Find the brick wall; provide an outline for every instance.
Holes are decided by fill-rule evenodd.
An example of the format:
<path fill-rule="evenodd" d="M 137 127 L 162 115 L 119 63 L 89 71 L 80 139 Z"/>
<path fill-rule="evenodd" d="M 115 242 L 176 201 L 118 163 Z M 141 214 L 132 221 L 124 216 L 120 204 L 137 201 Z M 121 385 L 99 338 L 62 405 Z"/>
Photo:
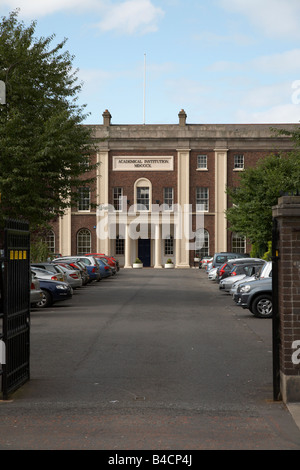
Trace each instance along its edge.
<path fill-rule="evenodd" d="M 284 401 L 300 401 L 300 364 L 296 364 L 295 361 L 300 360 L 300 346 L 293 348 L 293 343 L 300 340 L 300 197 L 283 197 L 279 199 L 278 205 L 273 210 L 273 216 L 277 218 L 278 222 L 279 236 L 278 245 L 278 308 L 280 331 L 280 369 L 282 394 Z M 273 285 L 273 289 L 277 288 Z"/>

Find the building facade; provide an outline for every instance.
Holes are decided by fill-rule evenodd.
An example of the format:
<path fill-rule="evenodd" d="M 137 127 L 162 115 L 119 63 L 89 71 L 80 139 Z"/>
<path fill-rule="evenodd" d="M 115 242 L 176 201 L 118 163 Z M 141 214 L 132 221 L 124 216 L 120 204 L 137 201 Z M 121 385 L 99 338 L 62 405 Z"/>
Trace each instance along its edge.
<path fill-rule="evenodd" d="M 254 165 L 261 159 L 272 153 L 289 151 L 293 148 L 290 139 L 272 132 L 270 125 L 238 124 L 188 124 L 186 112 L 182 109 L 178 115 L 178 123 L 173 125 L 113 125 L 110 113 L 107 109 L 103 114 L 103 124 L 91 126 L 99 150 L 93 157 L 98 163 L 96 190 L 92 191 L 82 188 L 77 210 L 69 209 L 63 217 L 53 223 L 53 230 L 49 233 L 48 242 L 53 252 L 70 255 L 94 252 L 115 255 L 123 267 L 130 268 L 138 256 L 146 267 L 162 268 L 169 258 L 178 269 L 193 266 L 197 257 L 212 256 L 215 252 L 228 251 L 249 252 L 250 247 L 242 237 L 228 230 L 225 212 L 229 204 L 226 188 L 237 185 L 240 173 L 246 168 Z M 294 129 L 294 125 L 272 125 L 272 128 L 283 128 Z M 95 203 L 98 208 L 92 208 L 90 203 Z"/>

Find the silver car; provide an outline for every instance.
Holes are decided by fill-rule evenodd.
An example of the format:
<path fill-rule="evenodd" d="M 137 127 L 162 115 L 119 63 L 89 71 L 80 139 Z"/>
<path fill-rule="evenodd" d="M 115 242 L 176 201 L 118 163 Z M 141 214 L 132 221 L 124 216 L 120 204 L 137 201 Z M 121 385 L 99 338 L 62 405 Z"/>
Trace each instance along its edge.
<path fill-rule="evenodd" d="M 35 304 L 40 301 L 41 301 L 42 297 L 43 294 L 41 288 L 40 290 L 40 285 L 39 280 L 35 277 L 33 273 L 31 273 L 31 277 L 30 296 L 30 304 Z"/>
<path fill-rule="evenodd" d="M 54 280 L 62 282 L 64 282 L 63 274 L 62 274 L 58 272 L 56 274 L 50 271 L 48 271 L 44 269 L 35 267 L 36 266 L 31 266 L 31 270 L 34 274 L 36 278 L 41 279 L 50 280 Z"/>
<path fill-rule="evenodd" d="M 74 289 L 75 289 L 82 286 L 83 284 L 81 275 L 79 269 L 77 272 L 76 270 L 71 268 L 70 266 L 61 264 L 56 264 L 56 267 L 62 271 L 64 273 L 65 277 L 65 282 L 66 282 Z"/>

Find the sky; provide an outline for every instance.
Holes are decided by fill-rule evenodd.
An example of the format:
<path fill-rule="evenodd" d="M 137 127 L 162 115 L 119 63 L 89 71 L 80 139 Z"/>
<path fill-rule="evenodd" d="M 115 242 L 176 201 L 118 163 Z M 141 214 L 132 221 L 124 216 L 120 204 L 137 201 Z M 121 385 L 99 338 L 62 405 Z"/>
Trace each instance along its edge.
<path fill-rule="evenodd" d="M 300 0 L 74 0 L 0 0 L 0 17 L 7 16 L 16 9 L 20 9 L 19 20 L 27 25 L 36 20 L 35 37 L 48 37 L 54 35 L 53 43 L 57 44 L 67 37 L 66 49 L 74 56 L 73 65 L 83 86 L 79 98 L 79 104 L 86 104 L 86 124 L 103 124 L 102 114 L 107 108 L 112 116 L 112 124 L 177 124 L 180 110 L 185 109 L 188 124 L 259 123 L 299 123 L 300 116 Z"/>

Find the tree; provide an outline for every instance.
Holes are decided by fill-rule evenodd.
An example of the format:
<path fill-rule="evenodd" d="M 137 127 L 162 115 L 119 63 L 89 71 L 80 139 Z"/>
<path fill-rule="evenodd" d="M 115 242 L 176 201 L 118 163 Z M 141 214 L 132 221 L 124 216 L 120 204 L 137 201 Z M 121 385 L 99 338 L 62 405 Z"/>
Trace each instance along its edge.
<path fill-rule="evenodd" d="M 246 169 L 240 176 L 239 186 L 232 188 L 228 188 L 227 192 L 231 199 L 232 205 L 226 212 L 227 219 L 230 224 L 230 230 L 237 232 L 249 239 L 252 244 L 256 245 L 257 249 L 260 254 L 266 251 L 269 242 L 272 238 L 272 207 L 277 204 L 278 199 L 282 193 L 289 192 L 296 192 L 300 187 L 300 161 L 299 152 L 296 150 L 286 155 L 271 155 L 264 159 L 259 161 L 256 167 Z"/>
<path fill-rule="evenodd" d="M 36 23 L 32 22 L 29 27 L 18 21 L 18 9 L 6 17 L 2 17 L 0 23 L 0 79 L 6 83 L 6 105 L 0 105 L 0 217 L 24 218 L 29 222 L 31 229 L 44 226 L 55 217 L 63 214 L 64 210 L 76 201 L 79 186 L 90 186 L 95 180 L 90 175 L 95 166 L 90 161 L 90 156 L 93 151 L 91 136 L 89 128 L 80 124 L 85 119 L 84 106 L 78 106 L 78 94 L 81 90 L 82 84 L 78 83 L 77 70 L 73 71 L 72 56 L 64 48 L 67 39 L 51 48 L 54 36 L 43 38 L 34 38 Z"/>

